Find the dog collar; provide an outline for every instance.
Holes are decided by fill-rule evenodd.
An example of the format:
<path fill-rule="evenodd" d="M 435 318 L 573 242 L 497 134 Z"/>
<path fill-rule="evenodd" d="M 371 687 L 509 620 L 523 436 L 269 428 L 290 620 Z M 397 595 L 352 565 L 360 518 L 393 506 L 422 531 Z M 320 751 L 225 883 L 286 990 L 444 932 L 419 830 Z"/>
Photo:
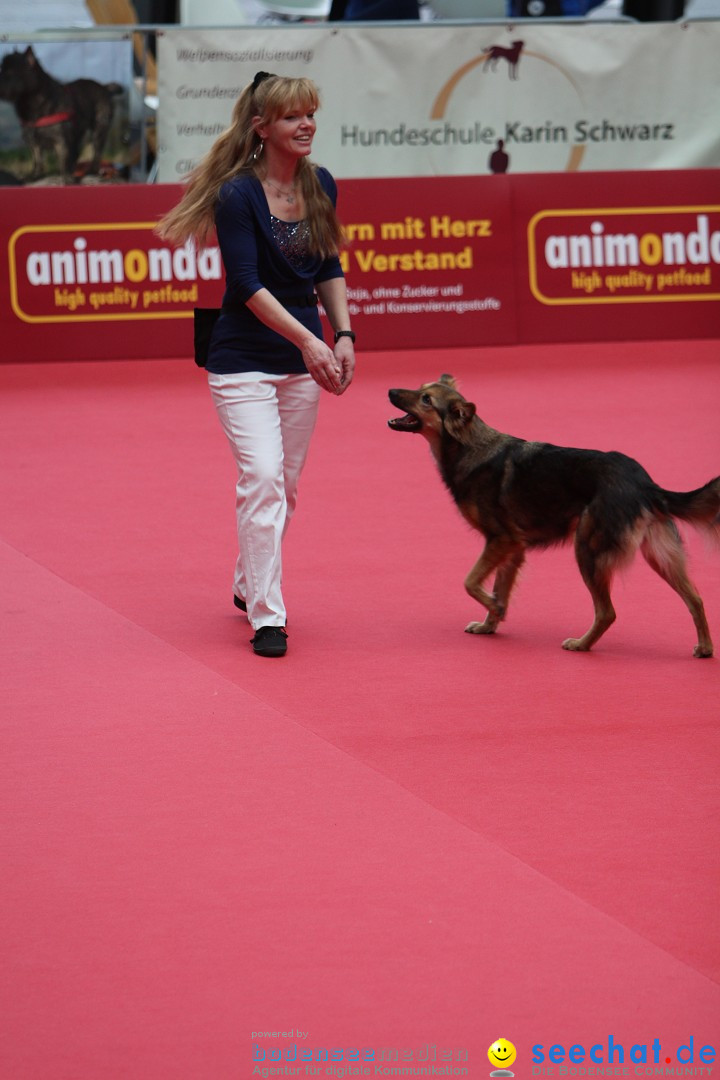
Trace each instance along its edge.
<path fill-rule="evenodd" d="M 30 127 L 39 127 L 52 126 L 59 123 L 71 120 L 75 113 L 68 111 L 67 112 L 51 114 L 40 118 L 38 120 L 25 122 L 23 126 Z"/>

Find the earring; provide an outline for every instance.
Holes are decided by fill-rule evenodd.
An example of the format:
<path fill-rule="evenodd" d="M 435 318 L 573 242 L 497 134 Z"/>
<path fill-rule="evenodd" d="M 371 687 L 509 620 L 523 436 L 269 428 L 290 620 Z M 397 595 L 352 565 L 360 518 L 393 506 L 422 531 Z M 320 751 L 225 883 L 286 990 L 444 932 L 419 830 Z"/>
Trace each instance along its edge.
<path fill-rule="evenodd" d="M 264 146 L 264 141 L 261 139 L 260 143 L 256 148 L 252 155 L 253 162 L 257 162 L 260 158 L 263 152 Z"/>

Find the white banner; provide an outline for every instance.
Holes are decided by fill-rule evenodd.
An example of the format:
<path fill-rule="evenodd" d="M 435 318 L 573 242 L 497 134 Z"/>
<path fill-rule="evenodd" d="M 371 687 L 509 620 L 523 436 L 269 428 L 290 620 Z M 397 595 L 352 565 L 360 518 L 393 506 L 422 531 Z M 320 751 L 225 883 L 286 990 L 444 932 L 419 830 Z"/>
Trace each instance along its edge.
<path fill-rule="evenodd" d="M 321 89 L 322 103 L 313 157 L 340 178 L 357 178 L 539 172 L 701 168 L 720 166 L 720 20 L 683 23 L 546 23 L 351 27 L 319 26 L 165 30 L 159 38 L 158 180 L 175 183 L 194 165 L 229 122 L 234 100 L 258 70 L 312 77 Z"/>

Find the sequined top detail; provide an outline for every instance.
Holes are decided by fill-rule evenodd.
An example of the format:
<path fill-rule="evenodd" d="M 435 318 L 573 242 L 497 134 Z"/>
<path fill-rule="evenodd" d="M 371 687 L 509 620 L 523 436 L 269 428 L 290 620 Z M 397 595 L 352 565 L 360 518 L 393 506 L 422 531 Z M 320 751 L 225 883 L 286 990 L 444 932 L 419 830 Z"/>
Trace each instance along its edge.
<path fill-rule="evenodd" d="M 311 257 L 309 249 L 309 242 L 310 234 L 308 224 L 306 219 L 288 222 L 271 215 L 270 220 L 272 233 L 278 248 L 293 267 L 299 270 L 303 269 Z"/>

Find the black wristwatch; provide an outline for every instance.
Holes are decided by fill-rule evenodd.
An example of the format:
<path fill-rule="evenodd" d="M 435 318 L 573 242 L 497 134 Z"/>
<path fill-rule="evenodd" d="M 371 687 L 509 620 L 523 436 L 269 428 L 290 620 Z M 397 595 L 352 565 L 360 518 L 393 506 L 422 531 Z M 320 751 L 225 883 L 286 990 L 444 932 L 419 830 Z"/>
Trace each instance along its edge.
<path fill-rule="evenodd" d="M 343 337 L 349 337 L 354 345 L 356 338 L 355 333 L 351 330 L 336 330 L 334 336 L 334 343 L 337 344 L 338 340 Z"/>

